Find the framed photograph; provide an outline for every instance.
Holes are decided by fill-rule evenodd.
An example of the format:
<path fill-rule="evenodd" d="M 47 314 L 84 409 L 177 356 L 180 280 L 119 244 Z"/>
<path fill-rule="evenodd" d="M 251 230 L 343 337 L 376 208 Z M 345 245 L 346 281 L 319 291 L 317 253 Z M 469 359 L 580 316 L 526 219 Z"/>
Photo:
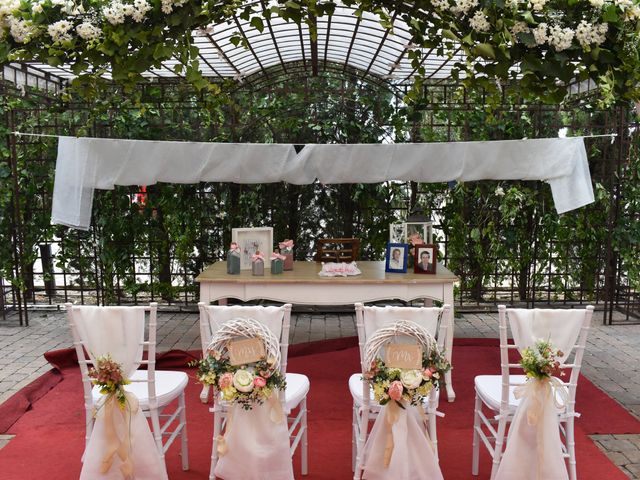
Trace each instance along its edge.
<path fill-rule="evenodd" d="M 437 253 L 437 249 L 436 245 L 430 244 L 420 244 L 415 246 L 414 259 L 414 272 L 420 274 L 436 274 Z"/>
<path fill-rule="evenodd" d="M 402 243 L 394 243 L 388 242 L 386 250 L 386 254 L 385 271 L 392 273 L 406 273 L 407 269 L 407 260 L 409 245 Z"/>
<path fill-rule="evenodd" d="M 406 233 L 406 223 L 393 223 L 389 225 L 389 243 L 406 243 L 407 236 Z"/>
<path fill-rule="evenodd" d="M 273 228 L 269 227 L 263 227 L 259 228 L 232 228 L 232 242 L 235 242 L 239 245 L 241 254 L 240 259 L 240 266 L 241 270 L 250 270 L 252 267 L 252 257 L 257 251 L 261 252 L 268 258 L 273 249 Z M 270 269 L 270 262 L 266 261 L 263 268 Z"/>
<path fill-rule="evenodd" d="M 410 243 L 410 239 L 412 236 L 419 235 L 422 240 L 424 244 L 433 244 L 432 222 L 408 222 L 404 224 L 406 229 L 404 243 Z"/>

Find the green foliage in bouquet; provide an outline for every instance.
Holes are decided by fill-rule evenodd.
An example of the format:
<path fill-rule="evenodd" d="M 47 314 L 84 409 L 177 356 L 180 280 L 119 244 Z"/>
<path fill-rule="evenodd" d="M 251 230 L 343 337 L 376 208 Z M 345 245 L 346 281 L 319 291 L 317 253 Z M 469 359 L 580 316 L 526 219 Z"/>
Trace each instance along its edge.
<path fill-rule="evenodd" d="M 545 379 L 554 376 L 563 376 L 560 366 L 560 362 L 558 358 L 564 356 L 563 352 L 556 348 L 547 340 L 538 340 L 533 347 L 529 347 L 523 350 L 520 364 L 529 378 Z"/>

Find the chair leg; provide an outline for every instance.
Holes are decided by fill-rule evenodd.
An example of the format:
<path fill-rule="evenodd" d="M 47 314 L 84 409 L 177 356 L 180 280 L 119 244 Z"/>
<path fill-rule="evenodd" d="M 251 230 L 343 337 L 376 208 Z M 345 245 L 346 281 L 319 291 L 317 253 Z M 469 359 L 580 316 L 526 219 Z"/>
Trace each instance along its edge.
<path fill-rule="evenodd" d="M 437 430 L 436 419 L 437 419 L 435 406 L 428 415 L 428 424 L 429 436 L 433 449 L 433 454 L 434 452 L 436 462 L 439 463 L 438 448 Z"/>
<path fill-rule="evenodd" d="M 189 469 L 188 443 L 187 428 L 186 408 L 185 401 L 185 395 L 183 390 L 179 398 L 180 417 L 181 439 L 181 446 L 182 468 L 185 471 Z"/>
<path fill-rule="evenodd" d="M 302 430 L 301 451 L 301 471 L 302 475 L 308 475 L 308 435 L 307 412 L 307 408 L 306 397 L 301 401 L 300 407 L 302 410 L 301 426 Z"/>
<path fill-rule="evenodd" d="M 574 417 L 571 416 L 566 419 L 565 432 L 565 440 L 566 444 L 567 452 L 569 456 L 568 460 L 569 466 L 569 476 L 570 480 L 576 480 L 577 478 L 576 460 L 575 453 L 574 425 Z"/>
<path fill-rule="evenodd" d="M 355 403 L 354 401 L 352 408 L 352 472 L 356 473 L 355 472 L 357 451 L 356 444 L 358 436 L 357 425 L 357 412 Z"/>
<path fill-rule="evenodd" d="M 507 417 L 505 413 L 499 417 L 498 426 L 493 455 L 492 469 L 491 474 L 491 480 L 495 478 L 500 463 L 503 450 L 504 441 L 507 422 Z"/>
<path fill-rule="evenodd" d="M 214 408 L 214 420 L 213 437 L 211 459 L 211 464 L 210 469 L 209 480 L 215 480 L 215 473 L 214 473 L 218 458 L 218 438 L 221 432 L 222 418 L 221 419 L 222 413 L 218 408 Z"/>
<path fill-rule="evenodd" d="M 360 424 L 359 429 L 359 435 L 357 443 L 356 465 L 354 475 L 354 480 L 360 480 L 364 463 L 364 448 L 366 441 L 366 437 L 368 429 L 368 424 L 369 418 L 368 411 L 368 407 L 364 406 L 359 416 L 358 420 Z"/>
<path fill-rule="evenodd" d="M 481 427 L 480 415 L 479 415 L 482 408 L 482 401 L 476 393 L 475 399 L 474 414 L 473 434 L 473 438 L 472 465 L 472 475 L 477 476 L 479 473 L 479 457 L 480 439 L 479 430 Z"/>
<path fill-rule="evenodd" d="M 151 408 L 149 413 L 150 413 L 153 434 L 156 446 L 163 461 L 165 457 L 164 452 L 164 447 L 162 441 L 162 436 L 161 429 L 159 421 L 159 417 L 160 413 L 158 408 Z"/>

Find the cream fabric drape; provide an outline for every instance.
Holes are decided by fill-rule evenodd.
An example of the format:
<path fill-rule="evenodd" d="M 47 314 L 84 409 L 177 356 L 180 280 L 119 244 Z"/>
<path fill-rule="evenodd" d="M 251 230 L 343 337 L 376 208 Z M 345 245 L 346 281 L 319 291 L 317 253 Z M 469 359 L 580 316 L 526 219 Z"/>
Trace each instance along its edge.
<path fill-rule="evenodd" d="M 260 183 L 285 182 L 302 185 L 318 180 L 323 183 L 374 183 L 393 180 L 427 182 L 493 180 L 544 180 L 550 184 L 557 212 L 561 213 L 592 203 L 594 199 L 584 142 L 581 137 L 501 141 L 397 144 L 306 145 L 298 155 L 292 144 L 236 144 L 59 137 L 51 222 L 87 230 L 90 225 L 94 189 L 112 189 L 117 185 L 151 185 L 157 182 L 184 183 L 211 182 Z"/>
<path fill-rule="evenodd" d="M 443 476 L 434 454 L 424 423 L 424 417 L 419 410 L 421 406 L 411 406 L 405 404 L 405 409 L 390 403 L 382 408 L 375 422 L 364 449 L 363 479 L 370 480 L 442 480 Z M 393 447 L 388 465 L 385 465 L 385 456 L 389 443 L 388 435 L 391 435 Z M 388 419 L 388 415 L 394 415 L 393 419 Z"/>
<path fill-rule="evenodd" d="M 91 436 L 85 452 L 80 480 L 119 480 L 131 478 L 138 480 L 162 480 L 167 478 L 166 467 L 158 451 L 146 419 L 134 395 L 127 392 L 128 406 L 123 412 L 116 404 L 108 405 L 104 396 L 96 405 L 97 414 Z M 126 378 L 130 377 L 135 371 L 142 360 L 145 319 L 144 309 L 120 307 L 86 307 L 77 311 L 74 318 L 78 334 L 85 345 L 91 359 L 109 354 L 113 360 L 121 364 Z M 104 472 L 103 464 L 106 454 L 112 446 L 125 442 L 126 438 L 130 438 L 130 447 L 123 445 L 124 450 L 131 459 L 132 475 L 123 474 L 124 465 L 120 456 L 114 452 L 112 463 L 108 471 Z"/>
<path fill-rule="evenodd" d="M 225 436 L 226 452 L 219 458 L 215 471 L 216 476 L 228 480 L 294 480 L 287 421 L 285 416 L 278 422 L 273 421 L 271 413 L 272 406 L 267 402 L 262 405 L 254 405 L 252 410 L 247 411 L 237 404 L 230 406 L 227 418 L 227 424 Z"/>

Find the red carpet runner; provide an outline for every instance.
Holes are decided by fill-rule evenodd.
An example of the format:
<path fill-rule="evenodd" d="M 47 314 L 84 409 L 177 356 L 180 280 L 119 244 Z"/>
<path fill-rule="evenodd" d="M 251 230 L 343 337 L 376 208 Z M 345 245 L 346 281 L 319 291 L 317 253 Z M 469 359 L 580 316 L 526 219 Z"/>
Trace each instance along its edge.
<path fill-rule="evenodd" d="M 62 380 L 40 399 L 33 401 L 31 409 L 21 416 L 8 410 L 23 407 L 26 400 L 7 402 L 0 409 L 0 426 L 9 418 L 18 419 L 6 432 L 17 436 L 0 453 L 0 477 L 4 480 L 69 480 L 79 477 L 84 431 L 84 416 L 82 392 L 79 371 L 73 366 L 71 350 L 47 356 L 62 370 Z M 309 480 L 348 480 L 351 476 L 351 400 L 347 385 L 349 375 L 358 370 L 358 355 L 354 338 L 291 347 L 289 371 L 305 373 L 312 379 L 309 403 L 310 467 Z M 470 479 L 473 406 L 473 376 L 482 373 L 499 373 L 499 354 L 496 340 L 460 340 L 454 348 L 454 384 L 458 399 L 453 403 L 441 402 L 441 410 L 447 415 L 437 423 L 442 471 L 446 479 Z M 595 433 L 640 433 L 640 422 L 583 377 L 578 389 L 577 409 L 583 414 L 578 420 L 576 433 L 578 472 L 580 480 L 622 480 L 627 479 L 586 436 Z M 181 472 L 177 444 L 172 447 L 167 457 L 170 479 L 208 479 L 212 426 L 212 419 L 205 405 L 199 403 L 200 386 L 194 381 L 187 387 L 189 452 L 191 469 L 187 472 Z M 177 353 L 166 354 L 159 361 L 161 369 L 183 364 L 185 356 Z M 488 456 L 483 450 L 480 479 L 487 479 L 490 470 Z M 299 462 L 296 454 L 294 470 L 299 479 Z"/>

